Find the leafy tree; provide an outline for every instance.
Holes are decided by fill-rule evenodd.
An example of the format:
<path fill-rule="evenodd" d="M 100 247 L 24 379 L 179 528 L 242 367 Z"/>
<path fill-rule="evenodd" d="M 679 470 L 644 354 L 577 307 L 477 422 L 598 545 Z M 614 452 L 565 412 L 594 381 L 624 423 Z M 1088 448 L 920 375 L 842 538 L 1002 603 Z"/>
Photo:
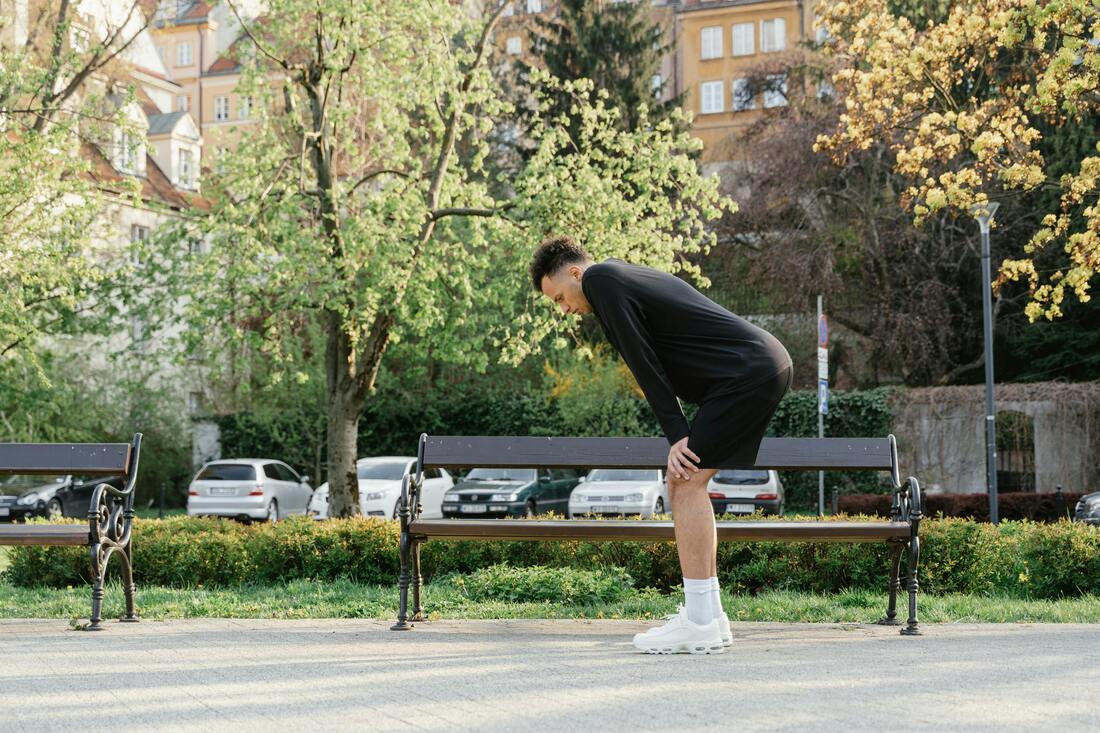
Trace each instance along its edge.
<path fill-rule="evenodd" d="M 629 130 L 672 117 L 672 112 L 682 106 L 682 95 L 660 102 L 659 97 L 666 84 L 666 79 L 656 91 L 651 80 L 660 72 L 663 58 L 670 54 L 674 43 L 669 41 L 667 30 L 651 19 L 648 4 L 632 2 L 609 2 L 605 0 L 563 0 L 556 15 L 540 16 L 535 19 L 536 33 L 533 50 L 542 67 L 554 77 L 563 80 L 591 79 L 598 90 L 607 92 L 607 104 L 621 110 L 620 125 Z M 571 137 L 576 141 L 581 125 L 579 111 L 574 109 L 571 94 L 550 89 L 548 113 L 555 117 L 563 115 L 568 118 Z M 520 60 L 516 67 L 521 76 L 529 79 L 533 68 Z M 648 111 L 643 117 L 643 105 Z"/>
<path fill-rule="evenodd" d="M 324 335 L 327 460 L 331 507 L 336 516 L 355 514 L 358 504 L 354 466 L 358 428 L 390 345 L 415 338 L 431 346 L 433 358 L 456 369 L 482 370 L 496 357 L 516 363 L 538 349 L 545 336 L 568 331 L 548 305 L 539 305 L 526 278 L 526 261 L 533 246 L 550 231 L 567 231 L 590 244 L 595 256 L 622 255 L 657 267 L 699 275 L 682 257 L 711 243 L 704 224 L 729 205 L 682 151 L 698 145 L 673 131 L 670 121 L 623 131 L 619 114 L 586 84 L 539 79 L 548 93 L 571 95 L 582 113 L 577 144 L 544 105 L 530 132 L 539 145 L 528 164 L 507 184 L 508 197 L 494 195 L 484 168 L 490 131 L 509 110 L 486 66 L 489 40 L 504 3 L 485 18 L 470 18 L 459 5 L 422 0 L 364 3 L 360 0 L 271 0 L 262 26 L 241 22 L 256 50 L 241 92 L 263 99 L 259 122 L 237 148 L 214 163 L 220 174 L 203 189 L 214 201 L 212 210 L 175 228 L 147 253 L 148 279 L 181 295 L 191 348 L 201 347 L 209 369 L 247 367 L 248 360 L 284 361 L 300 329 L 316 325 Z M 180 241 L 197 236 L 209 242 L 208 255 L 186 258 Z M 260 75 L 281 77 L 276 93 L 264 92 L 255 81 Z"/>
<path fill-rule="evenodd" d="M 91 250 L 110 220 L 103 216 L 103 198 L 90 172 L 86 146 L 102 139 L 105 129 L 125 128 L 125 121 L 118 113 L 127 97 L 112 87 L 119 71 L 119 58 L 144 28 L 140 4 L 135 1 L 96 30 L 74 27 L 74 5 L 67 0 L 28 3 L 26 41 L 17 43 L 11 14 L 0 15 L 0 241 L 4 242 L 0 263 L 0 360 L 19 356 L 35 361 L 34 346 L 43 336 L 105 329 L 116 312 L 118 290 L 111 263 Z M 123 185 L 122 195 L 137 193 L 135 185 Z"/>
<path fill-rule="evenodd" d="M 1030 319 L 1058 317 L 1067 289 L 1087 301 L 1090 281 L 1100 262 L 1100 208 L 1096 204 L 1100 178 L 1100 147 L 1077 159 L 1072 171 L 1057 180 L 1040 148 L 1042 123 L 1054 128 L 1094 120 L 1100 108 L 1100 46 L 1095 37 L 1100 11 L 1091 0 L 972 0 L 952 4 L 946 14 L 930 13 L 926 25 L 897 14 L 888 0 L 854 0 L 823 5 L 824 19 L 832 37 L 831 50 L 844 64 L 833 78 L 849 105 L 837 129 L 821 137 L 818 146 L 840 160 L 883 140 L 895 155 L 895 170 L 910 182 L 903 195 L 918 221 L 946 208 L 965 215 L 969 208 L 1000 192 L 1054 186 L 1061 192 L 1057 209 L 1048 211 L 1020 257 L 1003 261 L 1000 281 L 1026 279 L 1032 296 L 1026 312 Z M 1065 255 L 1048 277 L 1036 263 L 1036 254 L 1053 243 L 1064 243 Z"/>

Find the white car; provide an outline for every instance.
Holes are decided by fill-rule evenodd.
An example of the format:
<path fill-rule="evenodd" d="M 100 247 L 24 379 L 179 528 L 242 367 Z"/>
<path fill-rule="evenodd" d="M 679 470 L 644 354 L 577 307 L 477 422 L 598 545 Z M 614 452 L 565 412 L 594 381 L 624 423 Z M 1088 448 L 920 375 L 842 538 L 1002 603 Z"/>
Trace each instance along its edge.
<path fill-rule="evenodd" d="M 776 471 L 759 469 L 720 469 L 708 484 L 707 489 L 715 514 L 750 514 L 760 510 L 765 514 L 780 515 L 784 514 L 784 489 Z"/>
<path fill-rule="evenodd" d="M 656 514 L 664 514 L 670 510 L 667 485 L 662 470 L 650 469 L 594 469 L 576 486 L 570 495 L 569 504 L 570 516 L 593 515 L 629 515 L 636 514 L 649 518 Z"/>
<path fill-rule="evenodd" d="M 301 476 L 285 463 L 268 459 L 223 459 L 206 463 L 190 483 L 187 506 L 188 516 L 220 516 L 271 521 L 293 514 L 304 515 L 313 492 L 307 476 Z"/>
<path fill-rule="evenodd" d="M 363 458 L 356 461 L 361 515 L 396 518 L 403 476 L 415 474 L 416 458 L 391 456 Z M 425 470 L 421 502 L 423 518 L 442 518 L 441 506 L 444 493 L 454 485 L 453 478 L 445 469 L 429 468 Z M 329 518 L 329 486 L 327 481 L 316 490 L 308 512 L 317 519 Z"/>

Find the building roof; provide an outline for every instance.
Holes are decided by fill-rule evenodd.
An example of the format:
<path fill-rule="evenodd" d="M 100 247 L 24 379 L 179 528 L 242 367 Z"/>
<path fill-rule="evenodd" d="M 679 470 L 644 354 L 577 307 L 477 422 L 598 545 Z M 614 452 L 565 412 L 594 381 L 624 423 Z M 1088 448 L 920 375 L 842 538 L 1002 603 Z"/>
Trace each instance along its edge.
<path fill-rule="evenodd" d="M 173 131 L 180 120 L 189 113 L 182 111 L 177 111 L 164 114 L 157 114 L 147 115 L 149 124 L 148 135 L 156 135 L 169 133 Z"/>
<path fill-rule="evenodd" d="M 176 2 L 176 12 L 174 16 L 169 14 L 158 18 L 155 23 L 156 27 L 164 27 L 176 25 L 186 25 L 198 23 L 207 20 L 212 6 L 203 0 L 190 0 L 190 2 Z"/>
<path fill-rule="evenodd" d="M 198 194 L 182 191 L 173 186 L 171 182 L 153 158 L 147 154 L 145 176 L 137 178 L 141 186 L 141 196 L 144 201 L 164 205 L 177 210 L 189 208 L 210 209 L 210 202 Z M 81 152 L 92 164 L 88 177 L 103 190 L 118 193 L 122 191 L 122 183 L 128 176 L 118 172 L 99 148 L 92 144 L 86 142 L 81 145 Z"/>

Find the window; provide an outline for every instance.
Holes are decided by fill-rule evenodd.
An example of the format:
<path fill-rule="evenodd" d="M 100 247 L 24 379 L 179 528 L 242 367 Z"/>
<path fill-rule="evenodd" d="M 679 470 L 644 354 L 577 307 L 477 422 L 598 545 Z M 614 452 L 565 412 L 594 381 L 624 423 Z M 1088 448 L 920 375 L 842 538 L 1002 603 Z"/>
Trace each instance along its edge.
<path fill-rule="evenodd" d="M 663 79 L 660 74 L 656 74 L 651 77 L 651 89 L 655 98 L 660 98 L 663 85 Z"/>
<path fill-rule="evenodd" d="M 216 121 L 225 121 L 229 119 L 229 98 L 226 96 L 216 96 L 214 100 L 214 117 Z"/>
<path fill-rule="evenodd" d="M 188 251 L 188 256 L 195 256 L 205 254 L 206 250 L 205 243 L 200 239 L 191 239 L 187 241 Z"/>
<path fill-rule="evenodd" d="M 190 109 L 190 95 L 179 95 L 177 98 L 177 107 L 178 111 L 184 112 L 188 112 Z"/>
<path fill-rule="evenodd" d="M 509 1 L 502 13 L 500 17 L 509 17 L 513 16 L 515 11 L 513 2 Z"/>
<path fill-rule="evenodd" d="M 828 78 L 823 78 L 817 85 L 817 97 L 821 100 L 831 100 L 836 98 L 836 89 Z"/>
<path fill-rule="evenodd" d="M 506 39 L 506 52 L 511 55 L 520 55 L 522 46 L 520 36 L 512 36 Z"/>
<path fill-rule="evenodd" d="M 87 51 L 89 47 L 89 41 L 90 37 L 89 33 L 85 28 L 74 25 L 70 26 L 70 41 L 72 49 L 79 53 Z"/>
<path fill-rule="evenodd" d="M 190 149 L 181 149 L 179 152 L 178 182 L 180 186 L 191 188 L 194 186 L 194 152 Z"/>
<path fill-rule="evenodd" d="M 139 245 L 148 242 L 150 234 L 150 229 L 145 226 L 135 224 L 131 225 L 130 240 L 132 244 Z M 141 262 L 140 256 L 141 254 L 141 246 L 136 246 L 131 248 L 131 261 L 134 266 L 140 266 Z"/>
<path fill-rule="evenodd" d="M 116 166 L 120 171 L 128 173 L 137 173 L 138 146 L 137 141 L 134 135 L 127 131 L 121 131 L 118 135 L 118 146 L 116 158 Z"/>
<path fill-rule="evenodd" d="M 999 490 L 1007 492 L 1034 492 L 1036 487 L 1035 478 L 1035 420 L 1025 413 L 1014 411 L 998 411 L 995 416 L 996 454 L 996 471 Z"/>
<path fill-rule="evenodd" d="M 785 19 L 779 18 L 761 21 L 761 49 L 763 53 L 777 52 L 785 50 L 786 33 L 785 24 Z"/>
<path fill-rule="evenodd" d="M 193 414 L 200 413 L 202 401 L 202 396 L 201 392 L 195 392 L 193 391 L 189 393 L 188 400 L 188 408 L 190 413 Z"/>
<path fill-rule="evenodd" d="M 424 471 L 424 479 L 432 479 L 443 478 L 439 468 L 425 468 Z"/>
<path fill-rule="evenodd" d="M 251 118 L 252 108 L 252 96 L 244 96 L 239 98 L 238 103 L 238 118 L 242 120 L 246 120 Z"/>
<path fill-rule="evenodd" d="M 701 59 L 710 59 L 721 58 L 723 54 L 722 27 L 708 27 L 701 30 Z"/>
<path fill-rule="evenodd" d="M 541 13 L 543 9 L 542 4 L 542 0 L 526 0 L 526 8 L 528 13 Z"/>
<path fill-rule="evenodd" d="M 240 464 L 220 463 L 222 464 L 211 464 L 204 467 L 195 478 L 196 481 L 255 481 L 257 477 L 254 465 Z"/>
<path fill-rule="evenodd" d="M 177 54 L 176 65 L 179 66 L 187 66 L 193 64 L 192 48 L 192 44 L 188 42 L 177 44 L 176 49 Z"/>
<path fill-rule="evenodd" d="M 732 97 L 731 106 L 734 111 L 744 111 L 756 108 L 753 92 L 747 78 L 738 78 L 733 80 L 732 85 Z"/>
<path fill-rule="evenodd" d="M 723 90 L 724 84 L 720 81 L 713 81 L 701 83 L 701 103 L 700 112 L 703 114 L 716 113 L 720 113 L 724 111 L 723 98 Z"/>
<path fill-rule="evenodd" d="M 754 23 L 743 23 L 732 25 L 732 52 L 733 56 L 746 56 L 755 54 L 755 27 Z"/>
<path fill-rule="evenodd" d="M 131 316 L 131 330 L 132 342 L 137 352 L 144 353 L 147 351 L 148 341 L 147 343 L 146 325 L 143 319 L 137 316 Z"/>
<path fill-rule="evenodd" d="M 763 107 L 768 108 L 787 106 L 787 82 L 786 75 L 781 74 L 767 76 L 767 84 L 763 94 Z"/>

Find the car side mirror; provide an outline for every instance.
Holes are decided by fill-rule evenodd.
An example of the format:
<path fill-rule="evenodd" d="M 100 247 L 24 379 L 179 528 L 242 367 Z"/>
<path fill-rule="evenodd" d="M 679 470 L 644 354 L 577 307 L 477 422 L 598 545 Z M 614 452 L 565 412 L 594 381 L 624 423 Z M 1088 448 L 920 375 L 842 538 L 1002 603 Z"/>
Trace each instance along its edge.
<path fill-rule="evenodd" d="M 299 483 L 305 484 L 309 482 L 311 478 L 307 475 L 303 475 L 299 477 Z"/>
<path fill-rule="evenodd" d="M 586 476 L 582 476 L 578 478 L 578 483 L 585 482 L 587 478 Z"/>

